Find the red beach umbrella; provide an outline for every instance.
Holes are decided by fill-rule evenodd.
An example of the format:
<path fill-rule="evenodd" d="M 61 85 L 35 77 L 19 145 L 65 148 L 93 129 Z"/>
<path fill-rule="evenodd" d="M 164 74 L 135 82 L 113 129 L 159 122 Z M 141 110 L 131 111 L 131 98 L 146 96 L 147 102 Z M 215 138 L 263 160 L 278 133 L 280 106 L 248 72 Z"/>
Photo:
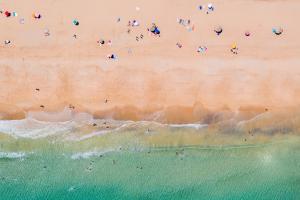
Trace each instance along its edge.
<path fill-rule="evenodd" d="M 4 11 L 6 12 L 4 13 L 6 17 L 10 17 L 11 15 L 12 14 L 8 11 Z"/>

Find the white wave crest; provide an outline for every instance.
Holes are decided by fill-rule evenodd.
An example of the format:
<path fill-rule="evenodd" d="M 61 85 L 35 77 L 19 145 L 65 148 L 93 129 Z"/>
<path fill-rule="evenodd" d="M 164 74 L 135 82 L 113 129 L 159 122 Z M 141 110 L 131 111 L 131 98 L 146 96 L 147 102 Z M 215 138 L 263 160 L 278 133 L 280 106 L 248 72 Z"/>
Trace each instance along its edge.
<path fill-rule="evenodd" d="M 28 112 L 27 117 L 21 120 L 0 120 L 0 132 L 6 134 L 10 135 L 16 138 L 28 138 L 35 139 L 42 138 L 58 134 L 63 134 L 67 133 L 72 132 L 73 129 L 82 125 L 92 123 L 93 119 L 92 115 L 85 113 L 74 113 L 70 108 L 66 108 L 61 112 Z"/>
<path fill-rule="evenodd" d="M 207 126 L 206 124 L 200 124 L 196 123 L 192 124 L 163 124 L 153 121 L 131 121 L 108 119 L 94 119 L 93 116 L 87 113 L 75 113 L 72 109 L 66 108 L 61 112 L 29 112 L 26 118 L 21 120 L 0 120 L 0 133 L 11 135 L 12 137 L 19 138 L 27 138 L 34 139 L 45 138 L 49 136 L 62 136 L 65 140 L 80 141 L 114 132 L 138 130 L 142 128 L 187 128 L 200 129 Z M 91 124 L 95 124 L 97 125 L 91 129 Z"/>
<path fill-rule="evenodd" d="M 3 133 L 8 134 L 16 138 L 30 138 L 34 139 L 41 138 L 60 133 L 66 133 L 67 131 L 71 131 L 72 125 L 73 127 L 73 122 L 43 122 L 32 119 L 28 118 L 30 119 L 16 120 L 4 120 L 0 121 L 0 132 Z"/>
<path fill-rule="evenodd" d="M 2 158 L 15 159 L 24 158 L 26 155 L 26 153 L 22 152 L 0 152 L 0 159 Z"/>
<path fill-rule="evenodd" d="M 116 151 L 115 149 L 106 149 L 108 150 L 96 151 L 98 150 L 83 152 L 76 153 L 72 155 L 71 154 L 71 159 L 75 160 L 80 159 L 87 159 L 91 157 L 98 157 L 105 154 Z"/>
<path fill-rule="evenodd" d="M 90 114 L 81 112 L 79 113 L 74 112 L 72 109 L 65 107 L 62 111 L 58 112 L 54 112 L 34 111 L 29 111 L 27 114 L 27 118 L 32 119 L 34 119 L 38 121 L 51 122 L 65 122 L 69 121 L 86 122 L 91 122 L 89 121 L 93 120 L 93 116 Z"/>
<path fill-rule="evenodd" d="M 167 126 L 175 128 L 190 128 L 199 129 L 209 126 L 206 124 L 167 124 Z"/>

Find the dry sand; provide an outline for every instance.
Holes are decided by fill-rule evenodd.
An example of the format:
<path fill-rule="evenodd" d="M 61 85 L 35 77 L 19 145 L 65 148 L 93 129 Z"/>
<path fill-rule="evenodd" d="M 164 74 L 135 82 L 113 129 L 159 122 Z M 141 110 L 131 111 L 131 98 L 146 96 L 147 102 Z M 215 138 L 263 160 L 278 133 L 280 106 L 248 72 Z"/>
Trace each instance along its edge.
<path fill-rule="evenodd" d="M 230 118 L 237 115 L 241 118 L 250 118 L 262 112 L 271 111 L 289 112 L 296 109 L 300 102 L 300 28 L 297 20 L 300 19 L 300 2 L 296 0 L 275 1 L 243 0 L 216 0 L 211 2 L 215 5 L 215 11 L 209 14 L 198 10 L 199 5 L 207 5 L 208 1 L 154 0 L 113 0 L 109 1 L 99 0 L 80 1 L 62 0 L 29 0 L 25 1 L 15 0 L 8 0 L 0 2 L 0 8 L 18 12 L 18 17 L 7 18 L 1 15 L 0 20 L 1 31 L 0 41 L 4 41 L 0 48 L 0 118 L 5 119 L 23 118 L 29 110 L 58 111 L 71 104 L 75 106 L 75 111 L 89 112 L 97 117 L 138 120 L 145 119 L 178 123 L 199 121 L 214 122 L 216 113 L 223 118 Z M 191 19 L 191 23 L 195 25 L 195 30 L 191 32 L 176 22 L 177 18 Z M 157 23 L 161 31 L 161 37 L 152 37 L 146 30 L 153 22 Z M 140 21 L 140 26 L 131 28 L 131 34 L 127 33 L 127 22 L 134 19 Z M 100 46 L 95 42 L 101 38 L 113 41 L 112 46 Z M 277 36 L 272 33 L 272 27 L 281 26 L 284 30 L 283 35 Z M 233 55 L 230 51 L 231 43 L 236 43 L 239 49 L 239 55 Z M 225 29 L 219 37 L 212 31 L 217 24 Z M 196 52 L 198 45 L 207 45 L 208 51 L 202 54 Z M 106 55 L 113 52 L 118 56 L 118 60 L 107 60 Z M 33 12 L 40 12 L 42 17 L 39 21 L 31 17 Z M 72 19 L 78 19 L 81 24 L 77 27 L 72 24 Z M 138 42 L 134 39 L 140 34 L 144 34 L 144 39 Z M 50 29 L 50 37 L 44 37 L 44 29 Z M 243 35 L 248 29 L 251 33 L 250 38 Z M 10 45 L 3 45 L 6 39 L 12 40 Z M 180 50 L 176 45 L 177 41 L 184 45 Z M 18 23 L 21 18 L 26 19 L 24 24 Z M 72 34 L 77 34 L 78 38 L 74 39 Z M 121 21 L 117 22 L 119 16 Z"/>

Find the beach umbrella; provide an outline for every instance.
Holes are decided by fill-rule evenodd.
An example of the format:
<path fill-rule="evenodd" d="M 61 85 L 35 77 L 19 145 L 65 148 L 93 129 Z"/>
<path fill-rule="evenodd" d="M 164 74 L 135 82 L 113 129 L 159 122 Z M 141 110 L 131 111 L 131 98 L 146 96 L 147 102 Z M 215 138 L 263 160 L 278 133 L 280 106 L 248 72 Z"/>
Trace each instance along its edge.
<path fill-rule="evenodd" d="M 135 20 L 133 20 L 132 26 L 139 26 L 139 22 Z"/>
<path fill-rule="evenodd" d="M 153 25 L 150 29 L 150 30 L 153 34 L 155 32 L 156 26 Z"/>
<path fill-rule="evenodd" d="M 157 25 L 154 23 L 152 23 L 152 27 L 150 29 L 151 32 L 155 34 L 160 34 L 160 30 L 159 30 Z"/>
<path fill-rule="evenodd" d="M 216 26 L 214 29 L 214 30 L 218 35 L 222 33 L 223 31 L 222 27 L 220 26 Z"/>
<path fill-rule="evenodd" d="M 10 17 L 11 15 L 12 14 L 8 11 L 5 11 L 4 15 L 7 17 Z"/>
<path fill-rule="evenodd" d="M 11 41 L 10 40 L 6 40 L 4 41 L 5 45 L 7 45 L 11 43 Z"/>
<path fill-rule="evenodd" d="M 232 43 L 231 48 L 232 49 L 237 49 L 237 44 L 236 43 Z"/>
<path fill-rule="evenodd" d="M 102 39 L 101 38 L 98 42 L 99 44 L 104 45 L 105 43 L 106 42 Z"/>
<path fill-rule="evenodd" d="M 205 46 L 199 46 L 197 52 L 200 53 L 200 52 L 204 53 L 207 49 L 207 47 Z"/>
<path fill-rule="evenodd" d="M 32 14 L 33 18 L 38 19 L 42 18 L 41 17 L 41 14 L 37 13 L 34 13 Z"/>
<path fill-rule="evenodd" d="M 158 27 L 155 27 L 154 33 L 157 35 L 161 34 L 160 33 L 160 29 L 159 31 Z"/>
<path fill-rule="evenodd" d="M 79 26 L 79 21 L 75 19 L 73 21 L 73 25 L 78 26 Z"/>
<path fill-rule="evenodd" d="M 272 30 L 274 34 L 279 35 L 281 35 L 283 32 L 283 28 L 281 27 L 276 27 L 278 28 L 273 28 Z"/>

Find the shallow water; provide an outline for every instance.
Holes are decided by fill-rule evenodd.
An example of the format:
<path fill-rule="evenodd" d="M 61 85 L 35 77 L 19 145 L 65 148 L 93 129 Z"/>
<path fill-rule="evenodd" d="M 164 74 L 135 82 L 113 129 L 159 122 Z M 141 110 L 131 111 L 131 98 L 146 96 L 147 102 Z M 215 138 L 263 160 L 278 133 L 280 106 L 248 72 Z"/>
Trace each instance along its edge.
<path fill-rule="evenodd" d="M 101 150 L 79 151 L 75 144 L 53 143 L 48 143 L 41 141 L 34 141 L 38 143 L 44 143 L 40 146 L 35 145 L 27 152 L 16 151 L 24 148 L 34 142 L 20 140 L 8 148 L 7 144 L 2 144 L 2 154 L 0 154 L 0 199 L 26 199 L 30 200 L 39 199 L 62 199 L 66 200 L 87 199 L 182 199 L 288 199 L 300 199 L 300 144 L 297 138 L 283 140 L 261 145 L 255 145 L 202 147 L 196 146 L 184 147 L 135 149 Z"/>
<path fill-rule="evenodd" d="M 293 133 L 286 133 L 270 134 L 270 131 L 245 133 L 236 128 L 224 130 L 220 129 L 214 129 L 204 124 L 165 124 L 148 121 L 124 121 L 95 119 L 85 114 L 73 114 L 66 111 L 59 121 L 42 121 L 32 115 L 22 120 L 0 121 L 0 200 L 38 200 L 42 199 L 53 200 L 61 199 L 66 200 L 97 199 L 101 200 L 122 199 L 173 199 L 196 199 L 300 199 L 300 137 Z"/>

